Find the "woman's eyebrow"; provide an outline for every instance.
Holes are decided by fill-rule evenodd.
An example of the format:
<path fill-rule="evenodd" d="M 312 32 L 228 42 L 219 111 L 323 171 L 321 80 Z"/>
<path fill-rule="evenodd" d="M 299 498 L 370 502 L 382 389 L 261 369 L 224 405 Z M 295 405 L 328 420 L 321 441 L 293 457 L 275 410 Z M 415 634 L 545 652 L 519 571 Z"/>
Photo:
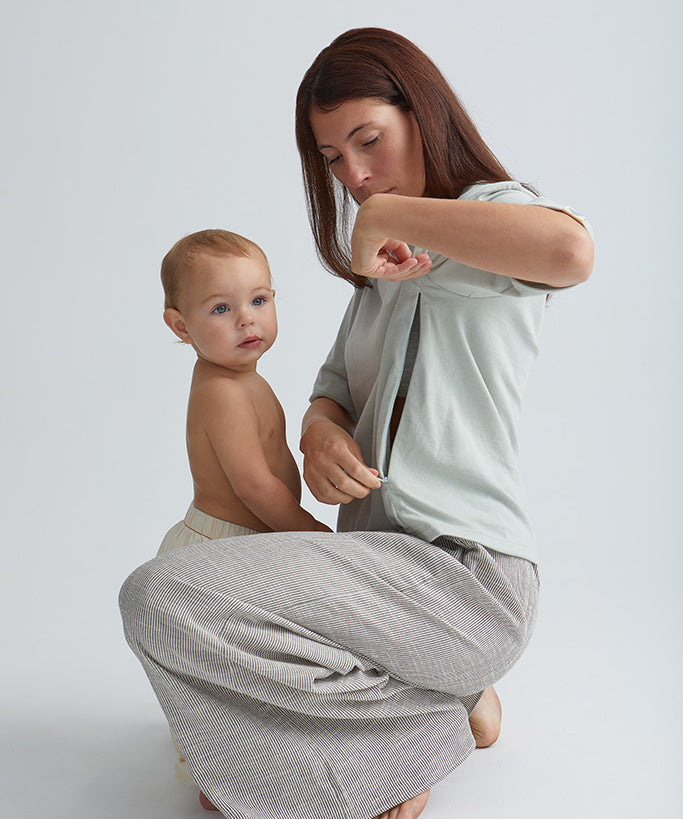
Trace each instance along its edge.
<path fill-rule="evenodd" d="M 350 139 L 359 131 L 373 123 L 369 122 L 368 123 L 364 123 L 356 127 L 349 133 L 344 141 L 348 141 Z M 336 146 L 322 144 L 318 146 L 320 150 L 328 148 L 333 148 Z"/>

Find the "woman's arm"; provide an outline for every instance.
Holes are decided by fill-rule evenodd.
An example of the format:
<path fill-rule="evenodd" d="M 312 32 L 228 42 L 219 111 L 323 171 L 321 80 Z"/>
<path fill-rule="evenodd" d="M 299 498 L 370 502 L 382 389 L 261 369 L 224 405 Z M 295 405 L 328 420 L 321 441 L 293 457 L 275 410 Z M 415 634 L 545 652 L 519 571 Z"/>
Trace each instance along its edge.
<path fill-rule="evenodd" d="M 380 487 L 381 483 L 377 477 L 377 471 L 366 466 L 358 446 L 352 436 L 355 425 L 348 412 L 329 398 L 321 397 L 313 400 L 303 418 L 300 449 L 304 456 L 303 476 L 311 492 L 319 501 L 330 504 L 347 503 L 356 498 L 363 498 L 372 490 Z"/>
<path fill-rule="evenodd" d="M 358 210 L 352 238 L 353 271 L 360 275 L 398 280 L 427 272 L 406 264 L 397 253 L 400 264 L 388 265 L 382 250 L 388 241 L 400 241 L 446 256 L 469 266 L 513 278 L 558 287 L 573 285 L 589 279 L 593 264 L 593 242 L 585 228 L 567 213 L 540 206 L 455 199 L 449 200 L 400 196 L 392 194 L 375 194 L 365 201 Z"/>

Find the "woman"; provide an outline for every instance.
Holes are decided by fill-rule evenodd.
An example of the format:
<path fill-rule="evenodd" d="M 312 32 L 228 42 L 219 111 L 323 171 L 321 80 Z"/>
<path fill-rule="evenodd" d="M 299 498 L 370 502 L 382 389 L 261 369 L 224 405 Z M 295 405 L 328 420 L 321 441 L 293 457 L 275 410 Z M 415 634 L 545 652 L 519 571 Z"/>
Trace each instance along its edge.
<path fill-rule="evenodd" d="M 128 641 L 141 659 L 201 790 L 229 817 L 280 817 L 284 819 L 415 819 L 423 810 L 431 786 L 458 765 L 475 747 L 495 741 L 501 719 L 493 685 L 518 658 L 533 630 L 538 589 L 535 550 L 517 467 L 516 432 L 521 390 L 533 358 L 547 293 L 586 280 L 592 268 L 592 241 L 579 217 L 514 183 L 491 154 L 438 70 L 418 48 L 398 35 L 380 29 L 358 29 L 342 35 L 320 54 L 303 79 L 297 99 L 297 132 L 314 234 L 323 263 L 357 287 L 336 341 L 318 377 L 303 427 L 304 476 L 316 498 L 341 505 L 338 534 L 277 533 L 187 547 L 143 566 L 123 586 L 121 602 Z M 349 196 L 360 204 L 348 248 Z"/>

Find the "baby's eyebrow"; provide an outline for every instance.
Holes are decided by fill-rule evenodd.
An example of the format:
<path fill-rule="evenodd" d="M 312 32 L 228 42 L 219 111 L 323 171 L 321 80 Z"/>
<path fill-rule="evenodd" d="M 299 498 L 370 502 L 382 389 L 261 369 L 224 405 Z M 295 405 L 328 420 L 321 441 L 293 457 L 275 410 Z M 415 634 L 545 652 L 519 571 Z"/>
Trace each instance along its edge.
<path fill-rule="evenodd" d="M 225 295 L 221 294 L 215 294 L 205 298 L 202 302 L 202 304 L 209 302 L 209 301 L 218 300 L 228 301 L 229 300 Z"/>
<path fill-rule="evenodd" d="M 217 301 L 230 302 L 233 298 L 232 296 L 224 294 L 218 293 L 209 296 L 202 300 L 202 305 L 212 301 Z M 271 287 L 264 285 L 260 285 L 251 291 L 251 295 L 261 292 L 266 293 L 270 293 Z"/>

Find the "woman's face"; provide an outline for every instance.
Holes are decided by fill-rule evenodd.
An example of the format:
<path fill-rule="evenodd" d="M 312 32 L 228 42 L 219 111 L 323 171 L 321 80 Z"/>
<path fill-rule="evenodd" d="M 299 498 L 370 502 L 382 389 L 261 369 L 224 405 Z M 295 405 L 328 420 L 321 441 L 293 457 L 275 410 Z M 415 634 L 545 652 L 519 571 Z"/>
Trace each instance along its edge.
<path fill-rule="evenodd" d="M 348 100 L 329 112 L 312 107 L 309 119 L 319 149 L 326 158 L 333 174 L 360 204 L 374 193 L 389 193 L 418 197 L 423 195 L 425 188 L 425 174 L 422 144 L 417 124 L 412 113 L 406 113 L 397 107 L 373 98 Z"/>

